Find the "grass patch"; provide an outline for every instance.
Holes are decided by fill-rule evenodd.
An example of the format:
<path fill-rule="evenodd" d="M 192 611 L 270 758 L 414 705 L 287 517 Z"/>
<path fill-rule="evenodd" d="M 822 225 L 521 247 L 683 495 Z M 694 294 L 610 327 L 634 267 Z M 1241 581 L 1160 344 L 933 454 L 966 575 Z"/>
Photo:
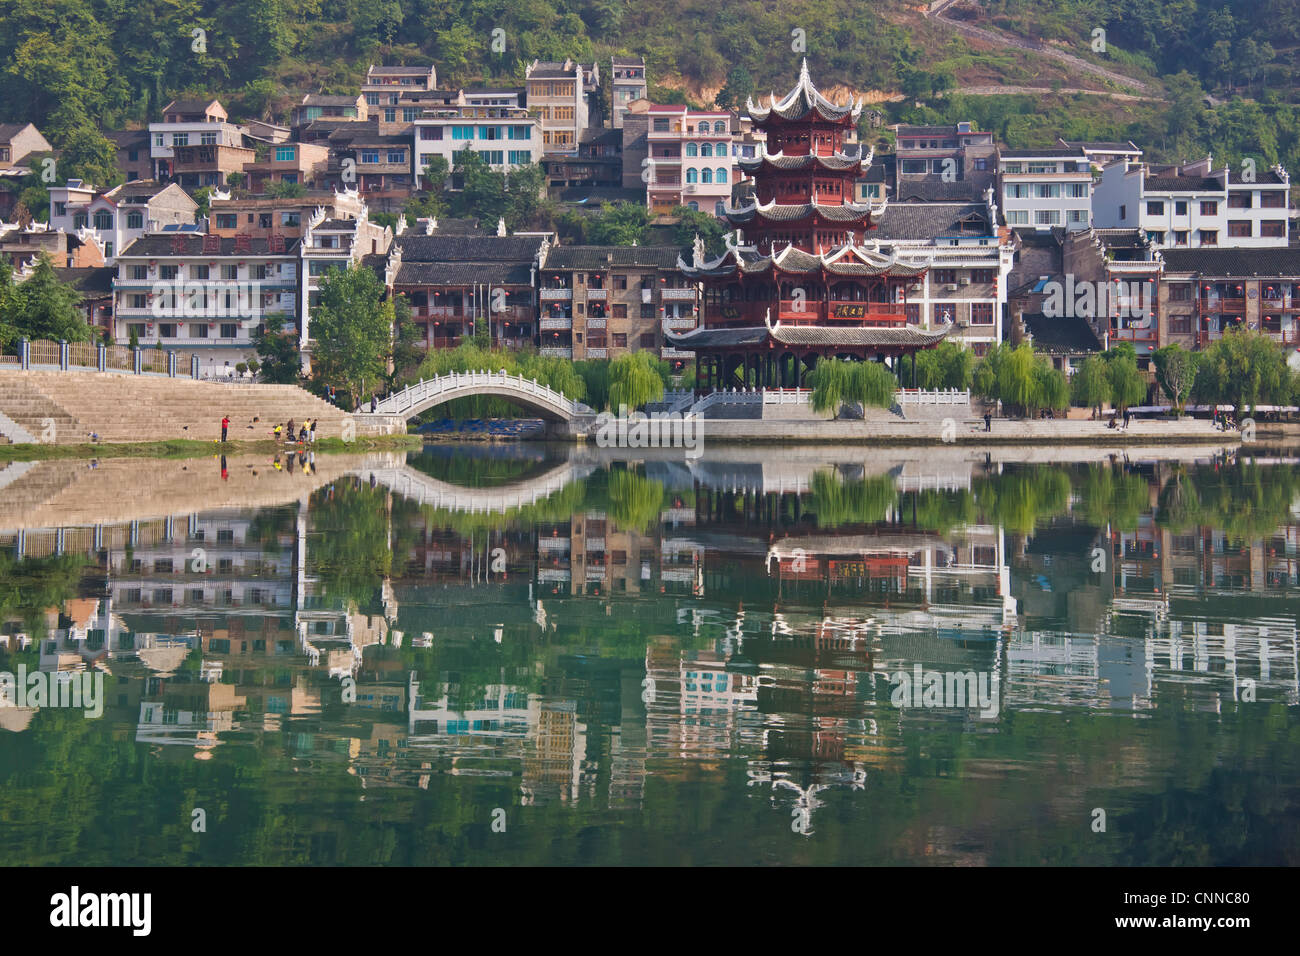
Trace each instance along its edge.
<path fill-rule="evenodd" d="M 249 454 L 273 454 L 281 446 L 272 440 L 213 442 L 185 439 L 158 441 L 160 442 L 56 445 L 26 444 L 0 445 L 0 462 L 71 459 L 148 458 L 180 459 L 223 452 L 228 455 Z M 314 450 L 319 453 L 339 453 L 386 449 L 423 447 L 421 439 L 414 435 L 394 435 L 390 436 L 360 437 L 348 444 L 339 438 L 322 438 L 315 443 Z"/>

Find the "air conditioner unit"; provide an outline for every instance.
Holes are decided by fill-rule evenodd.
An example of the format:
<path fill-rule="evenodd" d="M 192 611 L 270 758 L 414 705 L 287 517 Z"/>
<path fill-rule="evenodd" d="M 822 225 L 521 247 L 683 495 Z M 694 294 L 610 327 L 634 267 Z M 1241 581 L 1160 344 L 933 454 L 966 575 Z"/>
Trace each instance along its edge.
<path fill-rule="evenodd" d="M 968 277 L 962 277 L 958 283 L 963 286 L 967 286 L 971 284 L 971 279 Z"/>
<path fill-rule="evenodd" d="M 956 292 L 958 287 L 954 284 L 950 284 L 945 286 L 945 292 Z"/>

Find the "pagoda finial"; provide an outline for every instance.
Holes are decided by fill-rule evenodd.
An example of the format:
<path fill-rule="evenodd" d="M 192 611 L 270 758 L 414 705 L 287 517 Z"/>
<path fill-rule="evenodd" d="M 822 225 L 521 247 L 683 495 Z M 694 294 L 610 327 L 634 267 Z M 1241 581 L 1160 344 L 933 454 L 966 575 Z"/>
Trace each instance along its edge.
<path fill-rule="evenodd" d="M 810 75 L 806 57 L 803 57 L 800 72 L 800 82 L 810 82 Z"/>

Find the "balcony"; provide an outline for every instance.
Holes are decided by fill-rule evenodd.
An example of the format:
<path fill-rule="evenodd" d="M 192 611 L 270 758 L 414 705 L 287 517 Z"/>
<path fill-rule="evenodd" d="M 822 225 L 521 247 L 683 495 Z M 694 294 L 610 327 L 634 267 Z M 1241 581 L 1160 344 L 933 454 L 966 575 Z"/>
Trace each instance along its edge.
<path fill-rule="evenodd" d="M 803 322 L 825 321 L 829 319 L 850 320 L 865 320 L 868 326 L 902 326 L 906 324 L 906 316 L 901 303 L 851 302 L 835 302 L 825 303 L 812 300 L 779 300 L 779 317 L 782 321 Z"/>
<path fill-rule="evenodd" d="M 571 301 L 573 297 L 572 289 L 566 288 L 554 288 L 550 289 L 544 288 L 539 291 L 540 300 L 544 302 L 561 301 Z"/>
<path fill-rule="evenodd" d="M 588 347 L 586 350 L 586 356 L 589 358 L 597 359 L 595 358 L 603 359 L 608 357 L 608 351 L 606 347 Z"/>
<path fill-rule="evenodd" d="M 544 346 L 539 349 L 539 353 L 543 356 L 571 359 L 573 350 L 569 347 L 549 346 Z"/>
<path fill-rule="evenodd" d="M 587 291 L 587 299 L 589 302 L 594 301 L 605 301 L 607 298 L 607 290 L 594 288 L 589 288 Z"/>
<path fill-rule="evenodd" d="M 589 329 L 604 329 L 607 325 L 607 318 L 603 317 L 589 316 L 586 320 L 586 327 Z"/>
<path fill-rule="evenodd" d="M 674 358 L 692 360 L 695 356 L 694 351 L 684 350 L 668 347 L 661 348 L 661 356 L 666 359 Z"/>
<path fill-rule="evenodd" d="M 1158 338 L 1158 327 L 1154 323 L 1148 328 L 1132 328 L 1112 329 L 1109 336 L 1114 340 L 1123 342 L 1142 343 L 1155 343 Z"/>
<path fill-rule="evenodd" d="M 694 302 L 696 295 L 695 289 L 664 288 L 661 292 L 661 299 L 666 302 L 671 301 L 679 301 Z"/>
<path fill-rule="evenodd" d="M 573 319 L 560 317 L 550 318 L 544 317 L 539 320 L 539 326 L 542 331 L 564 331 L 571 330 L 573 326 Z"/>
<path fill-rule="evenodd" d="M 697 324 L 695 318 L 691 317 L 687 317 L 675 318 L 671 317 L 666 320 L 667 328 L 672 331 L 689 331 L 695 329 Z"/>
<path fill-rule="evenodd" d="M 1203 312 L 1227 312 L 1244 314 L 1246 307 L 1246 298 L 1233 298 L 1214 296 L 1206 296 L 1198 299 L 1198 307 Z"/>

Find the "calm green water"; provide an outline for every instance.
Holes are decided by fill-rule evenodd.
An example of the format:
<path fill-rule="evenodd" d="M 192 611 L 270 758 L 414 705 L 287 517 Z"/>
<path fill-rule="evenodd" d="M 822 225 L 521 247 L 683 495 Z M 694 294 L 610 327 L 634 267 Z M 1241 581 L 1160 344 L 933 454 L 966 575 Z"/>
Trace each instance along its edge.
<path fill-rule="evenodd" d="M 566 448 L 464 445 L 362 463 L 324 485 L 309 473 L 286 474 L 279 504 L 88 525 L 0 530 L 0 671 L 104 669 L 106 706 L 98 720 L 70 708 L 0 709 L 0 864 L 182 864 L 1294 864 L 1300 861 L 1300 690 L 1297 675 L 1300 468 L 1287 456 L 1044 464 L 864 449 L 827 453 L 753 449 L 632 461 Z M 231 467 L 229 488 L 253 472 Z"/>

